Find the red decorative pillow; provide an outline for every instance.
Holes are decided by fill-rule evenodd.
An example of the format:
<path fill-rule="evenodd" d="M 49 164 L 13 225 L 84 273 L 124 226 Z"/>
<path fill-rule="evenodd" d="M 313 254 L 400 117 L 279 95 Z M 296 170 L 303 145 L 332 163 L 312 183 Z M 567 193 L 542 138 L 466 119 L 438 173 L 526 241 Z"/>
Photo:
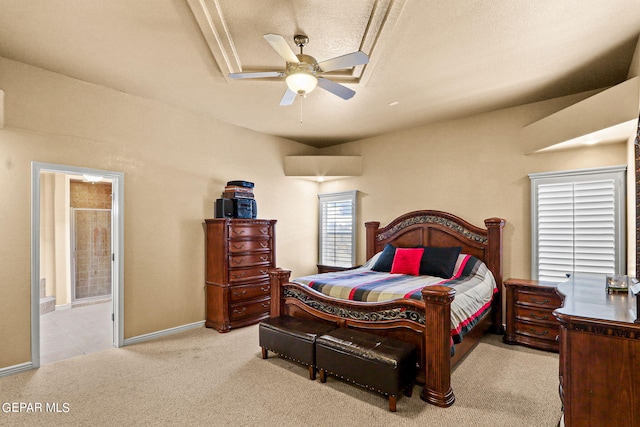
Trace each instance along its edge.
<path fill-rule="evenodd" d="M 393 274 L 404 274 L 417 276 L 419 275 L 421 259 L 424 252 L 424 248 L 396 248 L 395 254 L 392 265 L 391 272 Z"/>

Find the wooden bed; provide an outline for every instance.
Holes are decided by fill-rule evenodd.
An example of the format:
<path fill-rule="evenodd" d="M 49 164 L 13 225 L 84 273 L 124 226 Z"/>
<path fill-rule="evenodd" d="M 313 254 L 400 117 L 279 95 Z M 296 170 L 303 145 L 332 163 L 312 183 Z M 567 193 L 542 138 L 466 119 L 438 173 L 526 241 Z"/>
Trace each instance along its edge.
<path fill-rule="evenodd" d="M 337 299 L 322 295 L 305 286 L 290 282 L 290 271 L 279 268 L 270 270 L 271 296 L 271 317 L 286 315 L 330 322 L 342 327 L 346 327 L 401 339 L 416 346 L 420 354 L 418 382 L 425 385 L 420 397 L 429 403 L 443 407 L 451 406 L 455 400 L 450 381 L 452 367 L 468 353 L 488 330 L 498 333 L 502 330 L 501 290 L 502 286 L 502 231 L 505 221 L 499 218 L 490 218 L 484 221 L 486 228 L 477 227 L 451 214 L 439 211 L 423 210 L 403 214 L 381 229 L 379 222 L 366 222 L 366 255 L 368 260 L 390 243 L 397 247 L 410 247 L 418 245 L 442 247 L 461 246 L 463 253 L 475 256 L 485 262 L 495 278 L 499 291 L 494 296 L 491 309 L 476 325 L 455 348 L 455 356 L 451 356 L 451 304 L 456 294 L 451 287 L 437 285 L 423 288 L 422 293 L 423 300 L 405 299 L 374 303 L 358 302 Z"/>

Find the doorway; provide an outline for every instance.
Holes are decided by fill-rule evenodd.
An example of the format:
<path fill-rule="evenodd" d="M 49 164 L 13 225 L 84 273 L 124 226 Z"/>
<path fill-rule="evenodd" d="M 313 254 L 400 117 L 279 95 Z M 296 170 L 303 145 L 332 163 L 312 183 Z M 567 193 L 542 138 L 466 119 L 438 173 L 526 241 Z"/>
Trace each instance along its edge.
<path fill-rule="evenodd" d="M 32 167 L 32 275 L 31 321 L 32 361 L 33 367 L 65 358 L 123 345 L 123 220 L 123 173 L 33 162 Z"/>

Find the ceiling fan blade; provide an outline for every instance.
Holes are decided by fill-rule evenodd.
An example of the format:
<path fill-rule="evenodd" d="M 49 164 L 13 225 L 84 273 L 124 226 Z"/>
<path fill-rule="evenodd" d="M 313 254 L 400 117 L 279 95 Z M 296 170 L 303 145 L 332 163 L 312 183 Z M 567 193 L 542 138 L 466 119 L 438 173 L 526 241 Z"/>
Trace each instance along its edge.
<path fill-rule="evenodd" d="M 297 93 L 289 89 L 287 89 L 287 90 L 282 98 L 280 102 L 280 106 L 285 106 L 292 105 L 294 102 L 297 95 Z"/>
<path fill-rule="evenodd" d="M 256 72 L 234 73 L 230 73 L 228 76 L 233 79 L 262 78 L 275 77 L 280 77 L 284 76 L 284 73 L 279 71 L 273 71 L 269 72 Z"/>
<path fill-rule="evenodd" d="M 340 84 L 327 79 L 322 77 L 318 77 L 318 85 L 324 89 L 342 98 L 343 99 L 347 100 L 351 98 L 355 95 L 355 91 L 352 90 Z"/>
<path fill-rule="evenodd" d="M 366 64 L 369 62 L 369 58 L 365 53 L 361 51 L 357 51 L 331 59 L 321 62 L 318 65 L 322 71 L 322 72 L 326 72 L 341 69 L 348 68 L 359 65 Z"/>
<path fill-rule="evenodd" d="M 281 35 L 273 34 L 267 34 L 263 36 L 268 43 L 278 52 L 278 54 L 288 62 L 298 63 L 299 61 L 296 55 L 286 41 Z"/>

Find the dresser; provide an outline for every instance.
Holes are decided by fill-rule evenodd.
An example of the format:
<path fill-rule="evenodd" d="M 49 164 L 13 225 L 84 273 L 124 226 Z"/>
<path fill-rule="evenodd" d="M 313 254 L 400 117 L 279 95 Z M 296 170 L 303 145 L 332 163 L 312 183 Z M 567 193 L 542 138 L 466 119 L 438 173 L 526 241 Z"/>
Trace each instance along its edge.
<path fill-rule="evenodd" d="M 206 326 L 222 332 L 227 332 L 232 329 L 254 324 L 269 316 L 270 308 L 270 287 L 268 270 L 275 267 L 275 220 L 221 218 L 221 219 L 205 219 L 206 239 L 206 270 L 205 274 L 206 290 Z"/>
<path fill-rule="evenodd" d="M 517 279 L 509 279 L 504 281 L 506 297 L 506 331 L 503 339 L 506 344 L 519 344 L 543 350 L 558 352 L 559 346 L 557 339 L 559 332 L 559 323 L 552 312 L 561 306 L 562 300 L 556 291 L 557 283 L 533 280 Z"/>
<path fill-rule="evenodd" d="M 563 306 L 553 312 L 560 323 L 560 395 L 564 403 L 564 426 L 640 426 L 640 324 L 634 322 L 637 318 L 636 297 L 627 293 L 607 295 L 604 275 L 586 274 L 575 274 L 571 279 L 558 285 L 558 291 L 565 296 Z"/>

